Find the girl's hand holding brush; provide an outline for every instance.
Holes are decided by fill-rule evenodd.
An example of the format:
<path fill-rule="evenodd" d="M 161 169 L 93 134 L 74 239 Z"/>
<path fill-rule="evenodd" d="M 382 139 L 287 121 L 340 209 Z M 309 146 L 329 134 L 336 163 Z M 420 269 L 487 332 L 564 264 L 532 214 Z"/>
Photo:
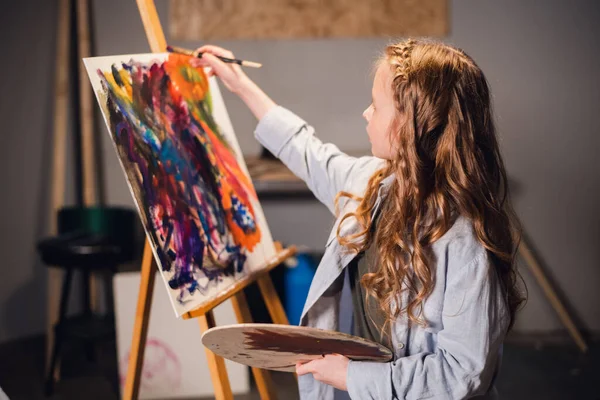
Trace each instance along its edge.
<path fill-rule="evenodd" d="M 218 58 L 219 56 L 231 59 L 235 58 L 232 52 L 216 46 L 206 45 L 197 49 L 195 53 L 202 53 L 202 58 L 194 58 L 190 60 L 191 64 L 197 67 L 210 67 L 209 75 L 216 75 L 228 89 L 239 96 L 247 105 L 259 121 L 271 108 L 277 106 L 245 73 L 238 64 L 229 62 L 224 62 Z"/>

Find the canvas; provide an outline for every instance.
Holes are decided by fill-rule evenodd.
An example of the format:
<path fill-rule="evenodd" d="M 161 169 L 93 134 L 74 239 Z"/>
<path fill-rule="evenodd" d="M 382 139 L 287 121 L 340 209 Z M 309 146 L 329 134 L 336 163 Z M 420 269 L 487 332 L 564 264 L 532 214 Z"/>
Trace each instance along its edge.
<path fill-rule="evenodd" d="M 213 299 L 241 278 L 261 268 L 275 253 L 274 244 L 243 159 L 215 78 L 208 79 L 202 68 L 191 67 L 189 56 L 170 53 L 88 58 L 84 60 L 96 96 L 145 230 L 177 316 L 194 309 Z"/>
<path fill-rule="evenodd" d="M 144 358 L 139 387 L 139 399 L 214 398 L 214 392 L 204 346 L 199 339 L 199 328 L 196 320 L 173 319 L 172 309 L 162 282 L 157 279 L 154 284 L 154 294 L 151 305 L 152 312 L 148 327 Z M 132 342 L 137 301 L 141 280 L 139 272 L 123 272 L 115 274 L 113 280 L 115 307 L 116 341 L 121 389 L 124 389 Z M 225 359 L 225 365 L 233 394 L 250 394 L 249 369 L 242 365 Z M 231 302 L 226 302 L 212 309 L 217 325 L 235 324 L 237 320 Z"/>

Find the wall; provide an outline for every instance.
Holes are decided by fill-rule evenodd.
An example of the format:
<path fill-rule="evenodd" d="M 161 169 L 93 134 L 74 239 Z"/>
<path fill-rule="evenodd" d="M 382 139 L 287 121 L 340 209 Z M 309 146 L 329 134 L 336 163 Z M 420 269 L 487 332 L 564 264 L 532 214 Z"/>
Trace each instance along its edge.
<path fill-rule="evenodd" d="M 0 98 L 0 119 L 4 122 L 1 134 L 3 151 L 0 160 L 0 174 L 2 183 L 0 212 L 1 230 L 0 252 L 2 256 L 0 264 L 0 341 L 40 332 L 44 327 L 45 309 L 46 271 L 39 261 L 35 249 L 35 241 L 45 233 L 50 184 L 48 170 L 50 164 L 49 151 L 51 147 L 50 136 L 52 132 L 52 109 L 56 7 L 52 2 L 38 1 L 35 9 L 25 2 L 17 2 L 4 6 L 0 16 L 0 32 L 4 42 L 0 75 L 2 79 L 2 94 Z"/>
<path fill-rule="evenodd" d="M 516 184 L 515 204 L 533 246 L 539 251 L 551 277 L 558 283 L 584 328 L 600 331 L 600 295 L 596 288 L 600 282 L 598 239 L 600 227 L 600 173 L 595 164 L 600 141 L 594 119 L 600 98 L 597 74 L 600 59 L 593 41 L 599 36 L 600 6 L 594 1 L 566 2 L 555 0 L 537 4 L 515 0 L 501 2 L 468 0 L 452 2 L 451 20 L 452 32 L 447 41 L 465 49 L 479 63 L 491 83 L 502 147 L 509 174 Z M 12 90 L 3 92 L 0 111 L 8 124 L 2 134 L 10 149 L 0 161 L 6 190 L 0 211 L 4 229 L 2 275 L 0 282 L 0 341 L 43 331 L 44 318 L 44 273 L 33 252 L 35 239 L 43 234 L 45 183 L 47 137 L 51 127 L 51 99 L 54 44 L 55 4 L 40 1 L 36 14 L 30 11 L 34 7 L 14 3 L 10 12 L 0 16 L 9 55 L 27 61 L 22 70 L 17 63 L 2 63 L 0 71 Z M 248 74 L 278 102 L 291 109 L 315 126 L 321 139 L 334 142 L 347 151 L 369 151 L 361 113 L 370 101 L 371 63 L 386 43 L 386 39 L 351 39 L 345 40 L 244 41 L 216 42 L 242 57 L 263 62 L 264 68 Z M 148 47 L 134 1 L 96 0 L 94 6 L 98 55 L 148 52 Z M 319 249 L 332 222 L 324 207 L 314 202 L 288 204 L 271 202 L 263 204 L 275 238 Z M 516 328 L 523 331 L 550 331 L 562 327 L 525 267 L 522 272 L 529 285 L 530 301 L 520 316 Z M 102 128 L 107 199 L 110 204 L 131 205 L 131 199 L 106 131 Z M 227 93 L 223 94 L 243 151 L 250 154 L 260 150 L 252 135 L 256 122 L 240 101 Z M 167 25 L 168 1 L 158 0 L 157 5 L 163 24 Z M 193 47 L 201 43 L 173 43 Z"/>

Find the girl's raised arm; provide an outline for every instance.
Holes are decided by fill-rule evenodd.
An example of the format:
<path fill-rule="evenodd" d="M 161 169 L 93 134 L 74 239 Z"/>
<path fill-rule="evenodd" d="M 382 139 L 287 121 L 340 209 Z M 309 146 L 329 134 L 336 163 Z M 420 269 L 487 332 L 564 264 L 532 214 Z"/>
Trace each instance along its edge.
<path fill-rule="evenodd" d="M 324 144 L 315 135 L 314 129 L 303 120 L 288 110 L 279 106 L 251 80 L 247 76 L 237 64 L 226 64 L 213 55 L 234 58 L 232 52 L 213 46 L 204 46 L 197 50 L 204 53 L 202 58 L 193 61 L 200 66 L 208 66 L 212 68 L 212 74 L 218 76 L 226 87 L 241 98 L 259 121 L 255 135 L 262 145 L 274 154 L 296 175 L 304 180 L 314 195 L 334 213 L 334 203 L 337 193 L 343 190 L 353 191 L 355 174 L 360 172 L 361 176 L 370 177 L 374 171 L 382 165 L 383 161 L 373 157 L 352 157 L 342 152 L 334 144 Z"/>

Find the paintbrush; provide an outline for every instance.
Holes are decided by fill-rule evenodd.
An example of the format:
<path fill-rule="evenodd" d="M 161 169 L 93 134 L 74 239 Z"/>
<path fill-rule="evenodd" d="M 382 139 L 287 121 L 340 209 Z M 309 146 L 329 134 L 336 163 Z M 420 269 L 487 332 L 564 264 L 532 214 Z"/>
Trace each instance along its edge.
<path fill-rule="evenodd" d="M 258 68 L 262 67 L 262 64 L 255 62 L 237 59 L 234 59 L 215 55 L 217 58 L 226 63 L 234 63 L 243 66 L 247 67 Z M 203 54 L 202 52 L 197 53 L 193 51 L 186 49 L 174 46 L 167 46 L 167 51 L 170 52 L 188 55 L 189 56 L 201 58 Z"/>

